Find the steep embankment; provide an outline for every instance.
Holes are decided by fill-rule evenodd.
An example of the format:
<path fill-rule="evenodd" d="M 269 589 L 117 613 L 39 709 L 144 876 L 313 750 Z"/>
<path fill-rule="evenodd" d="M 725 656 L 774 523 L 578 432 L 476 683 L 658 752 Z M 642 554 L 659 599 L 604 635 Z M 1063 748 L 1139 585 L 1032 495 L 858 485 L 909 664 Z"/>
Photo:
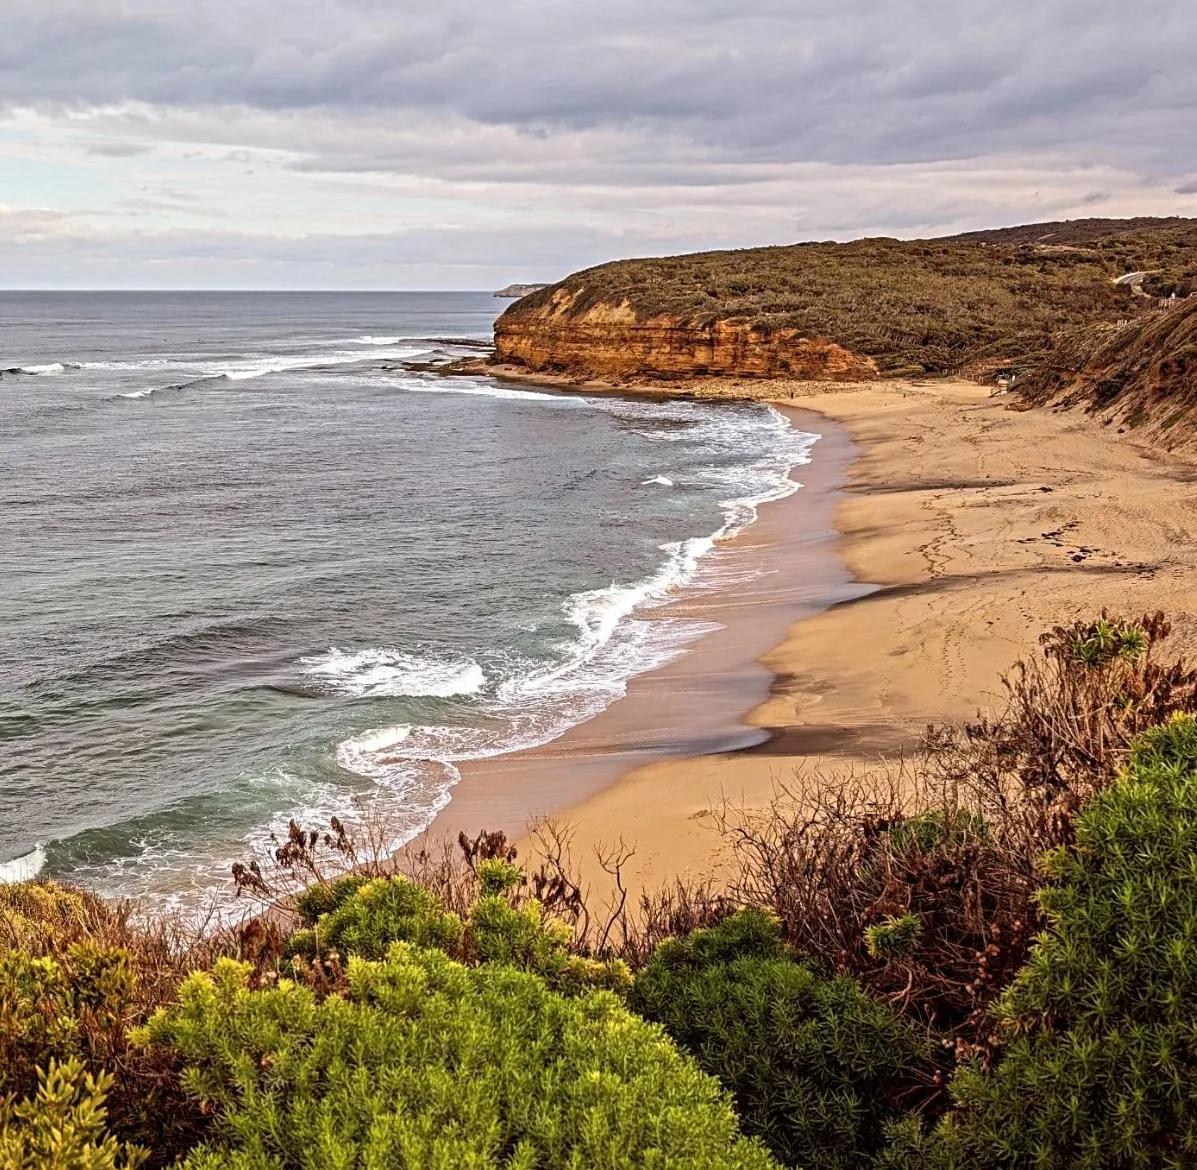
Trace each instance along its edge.
<path fill-rule="evenodd" d="M 1054 352 L 1024 381 L 1023 396 L 1036 405 L 1081 406 L 1109 423 L 1129 429 L 1140 427 L 1151 441 L 1168 448 L 1193 443 L 1193 414 L 1197 403 L 1197 297 L 1191 297 L 1122 325 L 1081 329 L 1062 338 Z"/>
<path fill-rule="evenodd" d="M 811 338 L 794 329 L 771 330 L 748 321 L 731 320 L 693 321 L 662 313 L 641 318 L 626 300 L 616 306 L 600 302 L 575 312 L 576 295 L 567 288 L 558 288 L 546 302 L 519 315 L 505 314 L 496 327 L 496 352 L 500 361 L 536 370 L 553 370 L 619 378 L 643 375 L 678 377 L 705 375 L 764 377 L 786 376 L 834 380 L 872 379 L 878 372 L 874 360 L 822 338 Z"/>
<path fill-rule="evenodd" d="M 1011 367 L 1027 368 L 1051 350 L 1058 331 L 1134 317 L 1148 310 L 1150 301 L 1113 281 L 1132 269 L 1181 274 L 1197 268 L 1197 221 L 1170 219 L 1049 224 L 935 240 L 866 239 L 845 244 L 819 243 L 616 262 L 581 272 L 514 303 L 495 324 L 496 360 L 528 369 L 616 379 L 718 375 L 854 380 L 871 377 L 953 372 L 976 376 Z"/>

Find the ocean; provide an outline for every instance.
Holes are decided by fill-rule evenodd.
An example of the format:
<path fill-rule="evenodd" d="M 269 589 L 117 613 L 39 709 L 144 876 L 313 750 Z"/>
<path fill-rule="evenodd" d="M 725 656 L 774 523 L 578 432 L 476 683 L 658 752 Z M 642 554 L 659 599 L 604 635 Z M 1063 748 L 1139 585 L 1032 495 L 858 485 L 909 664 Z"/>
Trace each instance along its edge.
<path fill-rule="evenodd" d="M 719 587 L 718 541 L 751 525 L 761 504 L 797 490 L 790 474 L 816 442 L 767 405 L 670 402 L 558 393 L 481 376 L 446 377 L 437 367 L 484 348 L 501 303 L 488 294 L 4 293 L 0 305 L 0 881 L 44 874 L 87 884 L 103 893 L 187 908 L 229 890 L 229 864 L 263 848 L 294 816 L 307 825 L 385 807 L 393 848 L 419 833 L 451 798 L 459 763 L 548 743 L 620 698 L 630 677 L 671 660 L 708 629 L 699 622 L 653 615 L 670 600 Z"/>

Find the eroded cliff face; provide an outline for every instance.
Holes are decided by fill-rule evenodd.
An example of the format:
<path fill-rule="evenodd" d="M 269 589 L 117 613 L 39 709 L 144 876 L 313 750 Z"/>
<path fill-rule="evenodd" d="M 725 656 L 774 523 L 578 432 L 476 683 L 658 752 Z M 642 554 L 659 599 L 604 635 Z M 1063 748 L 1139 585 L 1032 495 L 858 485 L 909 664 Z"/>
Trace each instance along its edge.
<path fill-rule="evenodd" d="M 802 379 L 855 381 L 877 377 L 875 362 L 830 341 L 802 336 L 791 330 L 762 331 L 745 322 L 722 321 L 709 325 L 694 325 L 665 316 L 640 320 L 628 305 L 598 305 L 579 313 L 573 312 L 573 299 L 566 290 L 558 290 L 548 303 L 529 309 L 516 305 L 495 323 L 496 361 L 534 370 L 613 380 L 632 377 L 686 378 L 707 375 L 746 377 L 789 377 Z"/>

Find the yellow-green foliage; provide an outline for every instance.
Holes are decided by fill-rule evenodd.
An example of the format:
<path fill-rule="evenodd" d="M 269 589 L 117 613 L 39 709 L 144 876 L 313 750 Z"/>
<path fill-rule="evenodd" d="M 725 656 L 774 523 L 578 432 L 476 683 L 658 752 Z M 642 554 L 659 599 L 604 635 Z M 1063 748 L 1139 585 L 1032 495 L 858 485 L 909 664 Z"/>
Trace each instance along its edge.
<path fill-rule="evenodd" d="M 97 947 L 88 943 L 73 943 L 62 957 L 35 956 L 21 949 L 0 954 L 0 1092 L 24 1096 L 33 1090 L 39 1069 L 47 1067 L 51 1061 L 80 1057 L 92 1068 L 108 1063 L 123 1036 L 136 1002 L 136 980 L 122 951 Z"/>
<path fill-rule="evenodd" d="M 151 925 L 143 929 L 129 920 L 127 907 L 108 905 L 94 895 L 46 881 L 0 887 L 0 1098 L 29 1099 L 48 1068 L 74 1060 L 103 1085 L 112 1076 L 107 1106 L 110 1130 L 122 1139 L 153 1150 L 159 1164 L 190 1143 L 197 1120 L 183 1101 L 168 1061 L 128 1051 L 129 1030 L 145 1021 L 155 1004 L 169 1000 L 187 964 L 183 954 L 172 949 L 168 929 Z"/>
<path fill-rule="evenodd" d="M 319 1000 L 309 989 L 286 981 L 269 990 L 249 990 L 249 968 L 226 960 L 183 984 L 179 1006 L 156 1015 L 147 1032 L 151 1043 L 176 1050 L 186 1062 L 185 1085 L 217 1115 L 214 1133 L 187 1161 L 188 1170 L 382 1170 L 577 1170 L 655 1167 L 667 1170 L 765 1170 L 774 1164 L 760 1147 L 740 1135 L 730 1105 L 721 1090 L 655 1028 L 634 1017 L 609 991 L 564 997 L 536 976 L 495 963 L 468 969 L 437 951 L 396 943 L 383 961 L 350 960 L 347 993 Z"/>
<path fill-rule="evenodd" d="M 39 1072 L 35 1096 L 15 1104 L 11 1098 L 0 1100 L 0 1169 L 5 1170 L 132 1170 L 144 1160 L 144 1153 L 105 1134 L 105 1097 L 113 1079 L 108 1073 L 90 1074 L 77 1059 L 62 1064 L 52 1060 L 45 1072 Z"/>
<path fill-rule="evenodd" d="M 330 888 L 316 887 L 300 899 L 299 908 L 309 929 L 293 935 L 288 948 L 291 954 L 317 955 L 335 951 L 342 956 L 354 955 L 379 958 L 391 942 L 403 941 L 456 953 L 460 947 L 463 925 L 460 919 L 445 910 L 434 896 L 422 888 L 400 877 L 363 881 L 355 876 L 339 881 Z"/>
<path fill-rule="evenodd" d="M 103 913 L 102 906 L 94 896 L 51 883 L 30 882 L 0 885 L 0 953 L 13 949 L 36 954 L 52 953 L 90 933 L 99 915 Z"/>
<path fill-rule="evenodd" d="M 289 953 L 309 958 L 331 953 L 379 960 L 394 941 L 435 948 L 467 964 L 502 963 L 541 975 L 559 990 L 575 992 L 594 987 L 620 988 L 630 981 L 626 968 L 621 962 L 592 960 L 570 953 L 571 932 L 565 925 L 547 918 L 536 900 L 514 905 L 511 892 L 522 880 L 522 871 L 504 861 L 493 860 L 480 863 L 478 874 L 481 893 L 465 920 L 445 910 L 431 893 L 399 876 L 368 881 L 355 877 L 305 893 L 298 906 L 308 926 L 290 939 Z"/>

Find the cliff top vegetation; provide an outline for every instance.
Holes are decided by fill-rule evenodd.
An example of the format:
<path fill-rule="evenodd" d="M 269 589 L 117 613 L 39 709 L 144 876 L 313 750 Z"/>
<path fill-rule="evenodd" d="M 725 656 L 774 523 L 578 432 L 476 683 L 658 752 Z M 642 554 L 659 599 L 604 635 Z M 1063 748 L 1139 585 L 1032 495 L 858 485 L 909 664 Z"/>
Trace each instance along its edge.
<path fill-rule="evenodd" d="M 599 306 L 628 306 L 640 320 L 663 316 L 699 328 L 725 320 L 745 321 L 765 331 L 788 330 L 831 341 L 874 359 L 883 375 L 957 372 L 972 377 L 1008 369 L 1026 370 L 1050 354 L 1061 331 L 1139 318 L 1173 290 L 1187 296 L 1197 275 L 1197 219 L 1084 220 L 1039 224 L 924 240 L 862 239 L 846 243 L 824 242 L 618 261 L 582 271 L 510 305 L 496 327 L 500 331 L 549 313 L 569 321 Z M 1148 273 L 1138 288 L 1114 283 L 1118 277 L 1137 272 Z"/>
<path fill-rule="evenodd" d="M 1197 298 L 1185 298 L 1164 311 L 1146 315 L 1119 326 L 1094 326 L 1070 332 L 1061 338 L 1050 356 L 1022 383 L 1022 394 L 1037 405 L 1052 402 L 1066 406 L 1080 406 L 1128 429 L 1147 428 L 1155 441 L 1167 447 L 1191 439 L 1190 419 L 1197 400 Z"/>

